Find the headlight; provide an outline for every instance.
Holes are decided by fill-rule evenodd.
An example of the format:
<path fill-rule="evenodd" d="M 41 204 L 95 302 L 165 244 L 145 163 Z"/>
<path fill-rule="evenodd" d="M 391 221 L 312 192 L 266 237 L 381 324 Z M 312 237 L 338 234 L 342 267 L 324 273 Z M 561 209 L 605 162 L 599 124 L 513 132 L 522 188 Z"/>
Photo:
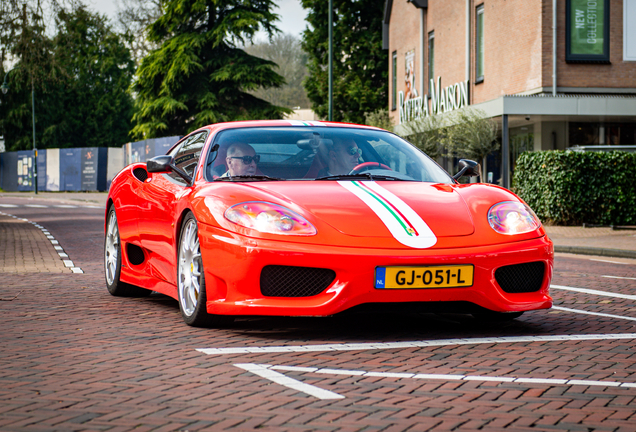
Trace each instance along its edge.
<path fill-rule="evenodd" d="M 527 233 L 535 230 L 539 228 L 541 224 L 539 220 L 532 210 L 526 205 L 520 202 L 510 201 L 506 201 L 495 204 L 491 207 L 488 213 L 488 220 L 491 227 L 497 232 L 503 234 L 510 235 Z"/>
<path fill-rule="evenodd" d="M 300 215 L 291 210 L 276 204 L 265 202 L 254 201 L 236 204 L 225 211 L 224 215 L 226 219 L 238 225 L 264 233 L 311 236 L 317 233 L 315 227 Z"/>

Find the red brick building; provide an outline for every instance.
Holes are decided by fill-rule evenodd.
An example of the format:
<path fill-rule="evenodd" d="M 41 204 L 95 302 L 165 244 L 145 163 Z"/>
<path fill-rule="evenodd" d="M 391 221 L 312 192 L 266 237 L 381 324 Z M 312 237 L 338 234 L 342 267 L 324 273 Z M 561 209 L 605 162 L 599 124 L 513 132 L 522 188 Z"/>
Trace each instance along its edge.
<path fill-rule="evenodd" d="M 576 146 L 611 146 L 617 150 L 636 146 L 636 0 L 385 0 L 384 47 L 389 53 L 389 112 L 395 124 L 401 124 L 421 116 L 442 114 L 468 105 L 482 110 L 500 124 L 502 148 L 493 167 L 494 181 L 503 173 L 500 183 L 508 187 L 510 183 L 510 166 L 521 151 L 532 150 L 565 149 Z"/>

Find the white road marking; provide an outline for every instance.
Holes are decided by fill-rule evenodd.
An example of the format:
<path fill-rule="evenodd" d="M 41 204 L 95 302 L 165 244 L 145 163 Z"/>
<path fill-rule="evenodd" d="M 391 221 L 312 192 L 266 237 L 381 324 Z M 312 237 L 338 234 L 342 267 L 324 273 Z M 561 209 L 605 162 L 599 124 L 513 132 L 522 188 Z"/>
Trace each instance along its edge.
<path fill-rule="evenodd" d="M 29 204 L 25 205 L 25 207 L 36 208 L 48 208 L 48 206 L 42 205 L 32 204 Z"/>
<path fill-rule="evenodd" d="M 625 263 L 614 261 L 598 259 L 594 259 L 590 258 L 589 260 L 593 261 L 602 262 L 618 264 L 627 264 Z"/>
<path fill-rule="evenodd" d="M 450 380 L 534 384 L 609 387 L 636 388 L 636 383 L 631 383 L 612 381 L 543 378 L 499 376 L 438 374 L 396 373 L 358 370 L 322 369 L 308 367 L 256 364 L 233 364 L 238 367 L 279 384 L 316 397 L 320 399 L 342 399 L 344 396 L 295 380 L 273 370 L 294 371 L 304 373 L 326 373 L 338 375 L 365 377 L 379 377 L 403 379 Z"/>
<path fill-rule="evenodd" d="M 636 278 L 630 277 L 622 277 L 606 275 L 605 275 L 600 276 L 606 278 L 621 279 L 632 280 L 636 280 Z"/>
<path fill-rule="evenodd" d="M 588 315 L 599 316 L 611 318 L 627 320 L 636 321 L 636 318 L 616 315 L 600 313 L 581 310 L 575 309 L 565 308 L 563 307 L 553 306 L 552 309 L 575 313 L 583 314 Z"/>
<path fill-rule="evenodd" d="M 0 207 L 7 208 L 13 208 L 18 207 L 17 205 L 9 204 L 0 204 Z"/>
<path fill-rule="evenodd" d="M 24 221 L 40 229 L 50 241 L 54 248 L 58 253 L 58 254 L 63 260 L 64 265 L 68 268 L 74 273 L 84 273 L 80 267 L 76 267 L 72 260 L 64 259 L 62 258 L 68 258 L 68 254 L 64 253 L 63 248 L 59 246 L 59 242 L 48 232 L 48 230 L 35 222 L 23 218 L 19 218 L 13 215 L 2 212 L 0 214 Z M 36 207 L 36 205 L 32 205 L 32 207 Z M 27 207 L 30 205 L 24 205 Z M 16 207 L 18 206 L 10 205 Z"/>
<path fill-rule="evenodd" d="M 55 205 L 52 207 L 61 208 L 78 208 L 78 206 L 70 205 Z"/>
<path fill-rule="evenodd" d="M 220 355 L 266 353 L 281 353 L 298 352 L 303 353 L 337 351 L 375 350 L 432 347 L 440 346 L 482 344 L 511 343 L 551 342 L 570 341 L 597 340 L 626 340 L 636 339 L 636 333 L 624 333 L 620 334 L 597 334 L 563 335 L 527 336 L 497 337 L 453 339 L 432 340 L 426 341 L 371 343 L 341 344 L 273 346 L 266 347 L 250 346 L 218 348 L 200 348 L 195 350 L 208 355 Z"/>
<path fill-rule="evenodd" d="M 619 298 L 632 300 L 636 300 L 636 295 L 631 295 L 608 292 L 590 289 L 573 287 L 557 285 L 550 285 L 550 288 L 560 289 L 563 290 L 574 291 L 583 293 L 603 296 Z"/>
<path fill-rule="evenodd" d="M 312 385 L 306 384 L 269 369 L 266 365 L 251 364 L 236 364 L 235 366 L 286 387 L 302 392 L 320 399 L 342 399 L 345 397 L 338 394 Z"/>

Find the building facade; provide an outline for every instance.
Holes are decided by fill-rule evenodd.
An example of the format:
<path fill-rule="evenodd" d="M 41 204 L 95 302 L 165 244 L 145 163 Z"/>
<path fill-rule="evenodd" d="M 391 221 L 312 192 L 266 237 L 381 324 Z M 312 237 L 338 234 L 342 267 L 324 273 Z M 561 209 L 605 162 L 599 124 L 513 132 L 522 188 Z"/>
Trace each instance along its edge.
<path fill-rule="evenodd" d="M 389 113 L 395 124 L 400 125 L 423 116 L 440 115 L 469 106 L 480 109 L 499 123 L 502 143 L 501 152 L 487 170 L 495 169 L 490 178 L 506 187 L 510 186 L 510 174 L 517 156 L 524 151 L 606 146 L 616 149 L 630 149 L 636 147 L 636 0 L 385 0 L 383 42 L 389 58 Z"/>

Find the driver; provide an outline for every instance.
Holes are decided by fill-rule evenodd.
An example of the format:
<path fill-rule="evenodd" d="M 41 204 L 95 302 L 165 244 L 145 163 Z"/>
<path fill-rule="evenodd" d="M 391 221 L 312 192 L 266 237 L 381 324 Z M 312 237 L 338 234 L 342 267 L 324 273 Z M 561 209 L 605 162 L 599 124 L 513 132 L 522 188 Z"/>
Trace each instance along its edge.
<path fill-rule="evenodd" d="M 226 161 L 227 171 L 220 177 L 226 177 L 252 175 L 256 174 L 257 164 L 260 159 L 260 155 L 257 155 L 253 147 L 247 144 L 238 142 L 231 145 L 227 151 Z"/>
<path fill-rule="evenodd" d="M 333 144 L 328 147 L 328 152 L 327 156 L 328 168 L 321 170 L 316 177 L 321 177 L 333 175 L 338 175 L 349 174 L 359 163 L 359 159 L 363 151 L 359 148 L 354 140 L 350 138 L 333 139 Z"/>

